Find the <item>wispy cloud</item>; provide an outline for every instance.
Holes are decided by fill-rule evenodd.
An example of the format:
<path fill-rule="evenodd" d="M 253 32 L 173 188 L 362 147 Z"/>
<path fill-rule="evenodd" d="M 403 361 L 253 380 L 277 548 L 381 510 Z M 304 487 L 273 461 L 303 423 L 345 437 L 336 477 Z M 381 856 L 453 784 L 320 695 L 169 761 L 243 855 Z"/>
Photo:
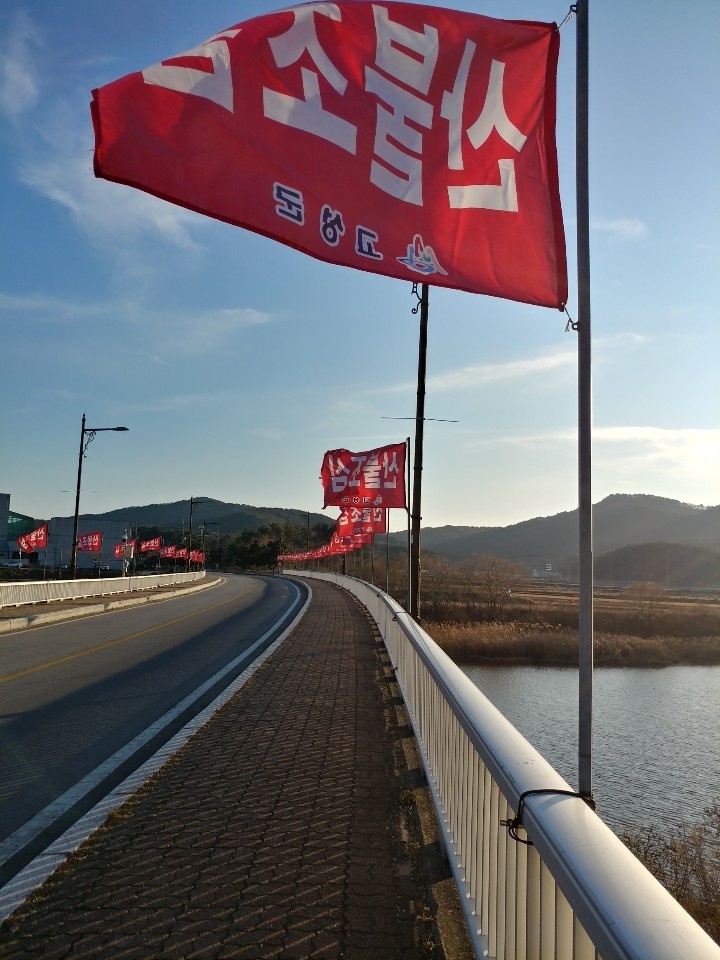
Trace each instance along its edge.
<path fill-rule="evenodd" d="M 180 354 L 204 354 L 228 347 L 242 330 L 272 322 L 274 315 L 248 307 L 178 311 L 156 310 L 141 303 L 125 300 L 89 301 L 66 300 L 34 294 L 16 296 L 0 293 L 0 316 L 21 317 L 27 327 L 28 321 L 57 325 L 73 325 L 87 322 L 89 317 L 94 321 L 102 320 L 120 329 L 134 328 L 138 333 L 138 343 L 126 348 L 136 355 L 143 355 L 157 362 L 168 356 Z"/>
<path fill-rule="evenodd" d="M 198 251 L 200 247 L 190 232 L 191 225 L 198 222 L 198 215 L 181 207 L 160 200 L 144 192 L 95 178 L 92 169 L 91 155 L 88 147 L 66 143 L 48 149 L 43 158 L 26 164 L 21 175 L 22 182 L 66 209 L 71 213 L 77 225 L 93 242 L 118 249 L 125 247 L 128 241 L 146 235 L 160 238 L 171 245 L 187 250 Z"/>
<path fill-rule="evenodd" d="M 577 356 L 574 350 L 568 349 L 537 357 L 517 359 L 495 364 L 471 364 L 430 377 L 426 385 L 428 393 L 440 393 L 463 390 L 504 382 L 541 376 L 556 371 L 569 370 L 577 365 Z M 404 393 L 417 388 L 416 383 L 405 382 L 371 391 L 369 392 L 391 394 Z"/>
<path fill-rule="evenodd" d="M 220 348 L 229 344 L 241 329 L 267 324 L 273 315 L 250 308 L 225 308 L 194 313 L 165 315 L 156 319 L 156 332 L 162 339 L 165 347 L 169 352 L 190 354 L 203 353 L 215 353 Z"/>
<path fill-rule="evenodd" d="M 573 350 L 564 350 L 556 353 L 538 357 L 513 360 L 498 364 L 473 364 L 429 378 L 427 386 L 428 391 L 445 392 L 464 389 L 543 375 L 557 370 L 575 368 L 577 364 L 577 356 Z"/>
<path fill-rule="evenodd" d="M 681 460 L 688 451 L 706 455 L 709 460 L 720 458 L 720 428 L 666 428 L 651 426 L 614 426 L 610 427 L 594 427 L 593 432 L 593 442 L 597 445 L 635 445 L 647 451 L 654 450 L 672 454 L 674 459 Z M 531 432 L 533 433 L 489 437 L 484 439 L 483 443 L 504 443 L 521 445 L 576 442 L 577 438 L 577 428 L 571 427 L 562 430 Z"/>
<path fill-rule="evenodd" d="M 197 238 L 192 236 L 192 226 L 202 220 L 199 215 L 137 190 L 95 178 L 92 167 L 92 131 L 85 92 L 92 84 L 87 75 L 88 60 L 74 60 L 75 77 L 68 77 L 66 64 L 60 84 L 52 71 L 52 46 L 41 37 L 29 16 L 21 11 L 11 20 L 9 29 L 0 29 L 0 116 L 23 121 L 23 137 L 16 139 L 16 165 L 20 182 L 70 212 L 80 230 L 94 243 L 128 258 L 129 241 L 147 236 L 183 250 L 196 252 L 201 249 Z M 51 59 L 38 57 L 38 51 L 46 46 Z"/>
<path fill-rule="evenodd" d="M 596 428 L 594 439 L 596 443 L 626 449 L 630 446 L 636 448 L 630 455 L 648 465 L 656 463 L 675 464 L 684 470 L 688 468 L 708 470 L 720 468 L 720 429 L 674 428 L 623 426 Z"/>
<path fill-rule="evenodd" d="M 694 502 L 716 503 L 718 499 L 716 478 L 720 472 L 720 428 L 667 428 L 651 426 L 610 426 L 593 429 L 593 471 L 597 478 L 602 476 L 604 486 L 611 490 L 628 489 L 645 492 L 662 491 L 665 495 Z M 577 445 L 577 429 L 572 427 L 563 430 L 494 436 L 484 436 L 467 442 L 472 449 L 514 448 L 535 459 L 542 450 L 550 457 L 561 455 L 562 449 Z"/>
<path fill-rule="evenodd" d="M 41 45 L 41 40 L 29 16 L 23 11 L 18 11 L 0 47 L 0 114 L 12 120 L 25 113 L 36 105 L 39 95 L 38 78 L 33 66 L 32 47 Z"/>
<path fill-rule="evenodd" d="M 285 432 L 277 428 L 257 428 L 252 432 L 257 436 L 265 440 L 273 442 L 280 441 L 286 439 L 287 435 Z"/>
<path fill-rule="evenodd" d="M 69 301 L 37 294 L 29 294 L 21 296 L 4 294 L 0 291 L 0 313 L 30 315 L 35 319 L 40 319 L 46 321 L 63 323 L 73 318 L 80 319 L 90 316 L 96 317 L 99 315 L 112 314 L 118 311 L 118 305 L 111 302 L 102 303 L 98 302 Z"/>
<path fill-rule="evenodd" d="M 161 397 L 148 402 L 132 403 L 118 403 L 115 408 L 119 414 L 173 413 L 191 407 L 217 401 L 217 395 L 184 394 Z"/>
<path fill-rule="evenodd" d="M 642 221 L 632 218 L 619 218 L 617 219 L 605 219 L 593 220 L 591 223 L 591 229 L 601 232 L 613 235 L 619 238 L 629 240 L 639 240 L 644 238 L 647 234 L 647 227 Z"/>

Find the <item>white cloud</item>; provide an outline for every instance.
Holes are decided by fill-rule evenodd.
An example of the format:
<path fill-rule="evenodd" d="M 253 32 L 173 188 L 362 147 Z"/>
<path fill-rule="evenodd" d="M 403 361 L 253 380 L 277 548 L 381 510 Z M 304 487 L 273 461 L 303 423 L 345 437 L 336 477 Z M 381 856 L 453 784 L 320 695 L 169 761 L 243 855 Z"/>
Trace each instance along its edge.
<path fill-rule="evenodd" d="M 39 98 L 38 81 L 33 65 L 31 53 L 31 46 L 41 44 L 40 38 L 30 18 L 22 11 L 17 13 L 13 23 L 6 35 L 4 44 L 0 48 L 0 113 L 11 119 L 15 119 L 35 106 Z"/>
<path fill-rule="evenodd" d="M 617 219 L 609 219 L 595 220 L 591 222 L 591 229 L 616 236 L 622 239 L 633 240 L 643 239 L 647 234 L 647 227 L 642 221 L 632 218 L 619 218 Z"/>
<path fill-rule="evenodd" d="M 648 426 L 595 427 L 592 434 L 594 476 L 609 493 L 624 489 L 660 495 L 695 503 L 718 503 L 717 477 L 720 473 L 720 429 L 668 428 Z M 468 446 L 487 450 L 496 447 L 513 448 L 526 451 L 526 456 L 536 458 L 542 451 L 550 457 L 558 456 L 561 450 L 570 446 L 577 447 L 577 429 L 573 427 L 562 430 L 499 436 L 483 436 L 469 442 Z"/>
<path fill-rule="evenodd" d="M 720 429 L 669 429 L 657 427 L 645 427 L 625 426 L 599 428 L 594 431 L 594 441 L 599 444 L 614 446 L 621 450 L 631 444 L 635 449 L 623 455 L 624 459 L 651 467 L 655 465 L 676 468 L 683 472 L 699 470 L 705 471 L 720 469 Z"/>
<path fill-rule="evenodd" d="M 190 226 L 198 220 L 197 214 L 138 190 L 94 178 L 90 150 L 67 145 L 48 149 L 44 159 L 25 165 L 21 175 L 22 181 L 42 195 L 61 205 L 71 212 L 79 228 L 95 242 L 112 247 L 123 247 L 129 240 L 145 235 L 160 237 L 169 244 L 188 250 L 198 250 L 199 246 L 190 234 Z"/>

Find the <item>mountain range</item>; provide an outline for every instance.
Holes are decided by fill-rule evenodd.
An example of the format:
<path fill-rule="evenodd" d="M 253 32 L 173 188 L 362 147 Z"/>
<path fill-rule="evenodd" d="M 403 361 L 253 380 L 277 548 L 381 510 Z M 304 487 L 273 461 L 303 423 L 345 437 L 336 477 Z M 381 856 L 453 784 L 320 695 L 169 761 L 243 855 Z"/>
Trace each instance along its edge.
<path fill-rule="evenodd" d="M 703 507 L 655 496 L 616 494 L 607 497 L 593 506 L 593 547 L 596 578 L 612 581 L 647 580 L 677 587 L 704 587 L 720 585 L 720 506 Z M 577 577 L 578 538 L 578 510 L 573 510 L 547 517 L 539 517 L 504 527 L 444 527 L 423 529 L 421 549 L 437 553 L 452 562 L 488 554 L 523 563 L 535 570 L 543 570 L 548 563 L 557 574 L 573 579 Z"/>
<path fill-rule="evenodd" d="M 697 506 L 670 499 L 640 494 L 613 494 L 593 506 L 593 532 L 596 575 L 609 579 L 653 579 L 681 586 L 706 586 L 720 584 L 720 506 Z M 446 526 L 422 528 L 422 549 L 454 562 L 489 554 L 544 569 L 547 563 L 562 576 L 576 577 L 578 546 L 578 510 L 573 510 L 546 517 L 538 517 L 503 527 Z M 269 508 L 223 502 L 209 498 L 194 498 L 193 526 L 217 524 L 222 534 L 233 534 L 273 523 L 306 526 L 334 522 L 334 516 L 289 508 Z M 178 529 L 189 519 L 189 500 L 171 503 L 131 506 L 92 516 L 99 520 L 120 520 L 165 530 Z M 390 542 L 399 547 L 405 545 L 405 533 L 390 534 Z"/>

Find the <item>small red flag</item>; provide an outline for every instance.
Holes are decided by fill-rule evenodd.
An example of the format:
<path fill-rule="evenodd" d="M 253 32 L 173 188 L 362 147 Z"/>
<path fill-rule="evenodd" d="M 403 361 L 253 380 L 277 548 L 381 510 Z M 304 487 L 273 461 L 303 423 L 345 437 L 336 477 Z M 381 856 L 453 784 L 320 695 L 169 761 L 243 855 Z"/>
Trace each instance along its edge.
<path fill-rule="evenodd" d="M 32 553 L 39 549 L 47 547 L 48 538 L 48 524 L 44 524 L 27 534 L 19 536 L 16 541 L 21 551 L 27 553 Z"/>

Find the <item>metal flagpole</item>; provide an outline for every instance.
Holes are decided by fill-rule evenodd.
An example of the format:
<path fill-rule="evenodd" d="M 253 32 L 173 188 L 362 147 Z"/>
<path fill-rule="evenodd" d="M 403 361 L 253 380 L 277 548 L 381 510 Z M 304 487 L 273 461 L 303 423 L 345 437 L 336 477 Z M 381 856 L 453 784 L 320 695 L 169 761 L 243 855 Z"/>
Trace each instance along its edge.
<path fill-rule="evenodd" d="M 407 518 L 407 580 L 406 603 L 406 611 L 409 613 L 411 609 L 411 539 L 410 476 L 408 466 L 410 462 L 411 452 L 411 439 L 409 436 L 406 440 L 406 478 Z"/>
<path fill-rule="evenodd" d="M 576 180 L 577 226 L 578 312 L 578 455 L 579 477 L 579 721 L 578 790 L 582 795 L 592 796 L 592 712 L 593 690 L 593 566 L 591 464 L 592 417 L 591 408 L 591 340 L 590 297 L 588 112 L 589 74 L 588 12 L 589 0 L 580 0 L 575 4 L 577 19 L 576 79 Z"/>
<path fill-rule="evenodd" d="M 389 524 L 388 509 L 385 508 L 386 543 L 386 583 L 385 592 L 389 594 Z"/>
<path fill-rule="evenodd" d="M 411 578 L 412 582 L 410 614 L 415 620 L 419 619 L 420 605 L 420 546 L 423 451 L 424 420 L 427 344 L 429 289 L 428 284 L 422 284 L 420 302 L 420 332 L 419 339 L 415 439 L 415 449 L 413 471 L 411 558 Z"/>

